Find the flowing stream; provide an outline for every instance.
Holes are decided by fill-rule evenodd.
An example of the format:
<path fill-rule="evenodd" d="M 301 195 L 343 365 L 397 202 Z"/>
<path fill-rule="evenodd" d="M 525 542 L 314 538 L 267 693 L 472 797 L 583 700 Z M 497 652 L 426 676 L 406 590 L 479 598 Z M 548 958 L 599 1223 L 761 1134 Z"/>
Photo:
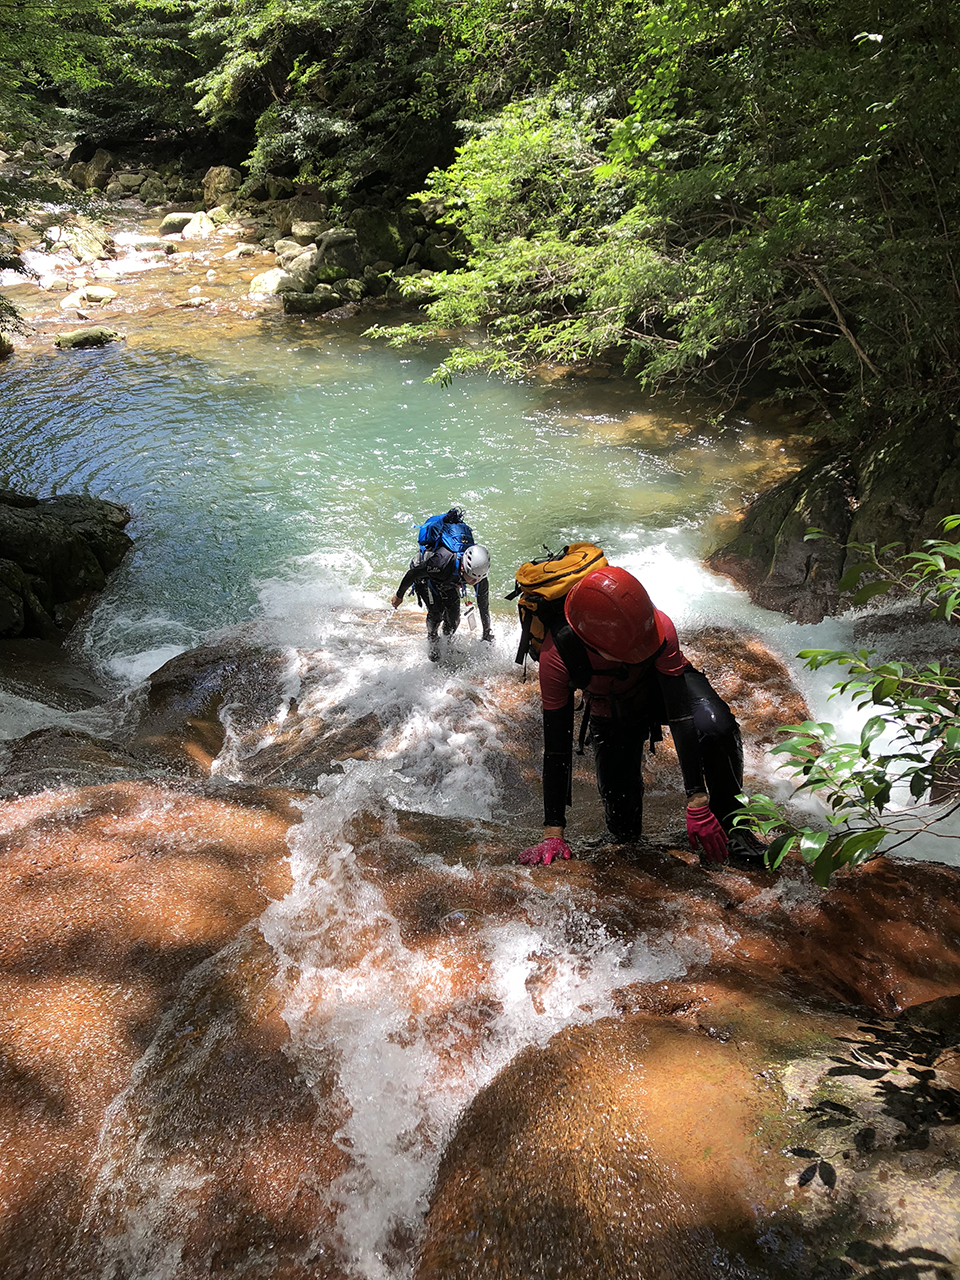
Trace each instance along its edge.
<path fill-rule="evenodd" d="M 114 347 L 65 355 L 35 350 L 4 368 L 0 482 L 30 493 L 88 492 L 128 506 L 135 547 L 73 642 L 118 694 L 130 692 L 169 658 L 239 624 L 285 648 L 289 658 L 276 703 L 359 722 L 377 712 L 381 737 L 371 759 L 318 775 L 291 843 L 292 890 L 258 922 L 276 963 L 292 1059 L 318 1099 L 343 1166 L 319 1193 L 317 1213 L 337 1222 L 312 1245 L 361 1280 L 398 1280 L 409 1275 L 411 1251 L 445 1140 L 461 1107 L 524 1045 L 545 1043 L 558 1029 L 611 1014 L 613 992 L 629 983 L 679 977 L 711 941 L 682 926 L 625 943 L 592 921 L 590 902 L 540 893 L 524 868 L 468 866 L 440 848 L 408 848 L 412 871 L 463 891 L 522 894 L 522 908 L 498 916 L 491 906 L 448 912 L 439 949 L 429 955 L 411 944 L 366 861 L 375 845 L 355 832 L 360 816 L 395 840 L 398 809 L 459 821 L 515 818 L 500 747 L 512 724 L 488 682 L 514 680 L 515 614 L 505 597 L 517 565 L 547 547 L 588 538 L 641 578 L 681 630 L 717 624 L 757 633 L 789 663 L 804 643 L 831 644 L 845 623 L 801 628 L 755 608 L 730 583 L 707 572 L 700 562 L 743 497 L 780 478 L 795 462 L 781 433 L 743 418 L 713 422 L 709 405 L 667 406 L 617 381 L 513 385 L 479 377 L 443 388 L 426 382 L 437 352 L 397 353 L 364 337 L 362 321 L 304 322 L 269 309 L 224 317 L 167 311 Z M 100 1133 L 86 1231 L 102 1236 L 94 1272 L 106 1280 L 176 1280 L 207 1272 L 189 1256 L 187 1226 L 218 1163 L 194 1130 L 185 1139 L 170 1117 L 195 1104 L 190 1084 L 236 1032 L 202 1005 L 219 972 L 247 963 L 233 952 L 200 966 L 175 1001 Z M 387 602 L 414 552 L 416 524 L 456 502 L 492 555 L 493 652 L 462 633 L 450 664 L 430 668 L 421 631 L 392 616 Z M 7 739 L 58 720 L 105 733 L 110 711 L 67 714 L 11 697 L 0 720 Z M 215 768 L 225 777 L 243 777 L 243 755 L 262 747 L 229 721 L 228 742 Z M 796 904 L 817 891 L 786 877 L 779 896 Z M 220 285 L 227 301 L 243 297 L 239 273 Z M 268 1258 L 237 1273 L 271 1277 Z M 826 684 L 807 681 L 804 691 L 815 705 Z M 321 678 L 309 674 L 317 653 L 325 661 Z M 211 256 L 192 266 L 200 280 Z"/>

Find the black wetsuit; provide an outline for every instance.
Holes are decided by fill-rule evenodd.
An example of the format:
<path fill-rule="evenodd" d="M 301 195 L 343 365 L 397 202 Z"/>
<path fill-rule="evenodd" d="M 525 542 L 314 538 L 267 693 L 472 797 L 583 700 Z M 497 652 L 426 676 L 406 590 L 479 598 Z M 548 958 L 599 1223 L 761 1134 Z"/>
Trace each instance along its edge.
<path fill-rule="evenodd" d="M 421 562 L 414 561 L 400 583 L 396 594 L 402 599 L 410 588 L 414 588 L 419 600 L 428 609 L 426 622 L 430 657 L 436 657 L 438 650 L 438 637 L 441 626 L 445 636 L 450 636 L 457 630 L 460 620 L 460 579 L 457 566 L 457 557 L 447 546 L 441 545 Z M 489 610 L 489 583 L 485 578 L 476 584 L 475 591 L 482 627 L 482 639 L 492 640 Z"/>
<path fill-rule="evenodd" d="M 743 755 L 740 731 L 732 711 L 701 672 L 692 667 L 675 645 L 675 632 L 670 622 L 674 645 L 664 670 L 658 669 L 658 656 L 641 664 L 616 668 L 582 647 L 593 671 L 586 693 L 597 698 L 589 713 L 589 728 L 594 750 L 597 782 L 609 830 L 621 842 L 636 840 L 641 832 L 644 788 L 642 761 L 644 744 L 659 737 L 660 726 L 669 723 L 688 796 L 705 790 L 709 796 L 710 808 L 728 834 L 742 787 Z M 574 691 L 570 683 L 564 691 L 557 677 L 566 674 L 566 666 L 552 642 L 541 654 L 541 692 L 548 676 L 550 696 L 544 698 L 544 757 L 543 774 L 544 826 L 565 827 L 573 749 Z"/>

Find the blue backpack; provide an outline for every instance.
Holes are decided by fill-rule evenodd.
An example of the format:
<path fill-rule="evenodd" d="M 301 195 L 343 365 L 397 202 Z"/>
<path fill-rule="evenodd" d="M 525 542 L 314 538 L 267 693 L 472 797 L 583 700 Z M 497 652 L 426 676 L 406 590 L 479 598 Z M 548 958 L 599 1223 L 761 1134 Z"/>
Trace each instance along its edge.
<path fill-rule="evenodd" d="M 463 521 L 464 512 L 457 508 L 452 508 L 444 514 L 432 516 L 419 527 L 418 542 L 422 561 L 435 551 L 441 545 L 447 547 L 457 557 L 458 567 L 460 558 L 465 550 L 475 544 L 472 529 Z"/>

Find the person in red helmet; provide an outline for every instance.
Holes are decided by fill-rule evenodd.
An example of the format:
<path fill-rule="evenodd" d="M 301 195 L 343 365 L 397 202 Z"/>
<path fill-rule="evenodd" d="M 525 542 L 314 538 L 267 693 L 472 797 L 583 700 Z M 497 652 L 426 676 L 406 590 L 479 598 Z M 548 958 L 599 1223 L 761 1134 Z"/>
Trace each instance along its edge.
<path fill-rule="evenodd" d="M 687 797 L 686 819 L 689 842 L 709 863 L 725 862 L 733 841 L 736 854 L 759 856 L 764 851 L 731 826 L 742 784 L 743 753 L 739 728 L 730 708 L 681 652 L 673 621 L 653 605 L 643 585 L 625 569 L 608 566 L 586 576 L 572 588 L 565 599 L 565 623 L 547 635 L 540 652 L 539 671 L 544 731 L 543 785 L 544 805 L 544 841 L 520 853 L 520 861 L 533 866 L 572 856 L 564 839 L 565 811 L 570 799 L 575 688 L 583 690 L 595 758 L 597 783 L 610 833 L 617 843 L 632 843 L 640 837 L 644 788 L 641 766 L 644 743 L 658 740 L 662 724 L 669 724 L 679 759 Z"/>

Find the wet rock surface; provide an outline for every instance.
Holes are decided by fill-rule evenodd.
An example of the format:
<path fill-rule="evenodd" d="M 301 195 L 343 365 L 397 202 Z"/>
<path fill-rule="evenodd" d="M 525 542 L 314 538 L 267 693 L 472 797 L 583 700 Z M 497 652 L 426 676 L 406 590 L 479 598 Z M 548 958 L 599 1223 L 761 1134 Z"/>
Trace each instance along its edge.
<path fill-rule="evenodd" d="M 776 879 L 761 871 L 706 871 L 670 845 L 595 850 L 591 859 L 530 872 L 515 866 L 515 833 L 508 827 L 359 808 L 341 830 L 324 818 L 317 870 L 334 877 L 346 841 L 349 894 L 332 917 L 333 900 L 290 898 L 289 853 L 316 847 L 298 836 L 305 797 L 274 789 L 129 782 L 45 793 L 0 804 L 4 919 L 0 956 L 5 1092 L 3 1252 L 18 1280 L 57 1271 L 80 1280 L 121 1263 L 147 1271 L 176 1243 L 178 1278 L 230 1274 L 300 1277 L 353 1275 L 333 1207 L 368 1175 L 351 1161 L 351 1114 L 371 1115 L 365 1093 L 351 1094 L 335 1038 L 325 1050 L 323 1028 L 353 1016 L 345 988 L 365 972 L 420 993 L 396 1042 L 431 1047 L 430 1090 L 462 1089 L 463 1072 L 496 1051 L 506 1009 L 490 990 L 492 930 L 521 930 L 543 912 L 599 941 L 659 940 L 663 976 L 627 981 L 614 992 L 615 1010 L 521 1048 L 456 1118 L 432 1120 L 416 1140 L 440 1162 L 425 1226 L 392 1235 L 387 1266 L 419 1276 L 708 1277 L 880 1276 L 893 1262 L 936 1277 L 957 1266 L 958 962 L 957 874 L 939 866 L 873 863 L 819 892 L 791 865 Z M 533 954 L 521 999 L 549 1008 L 556 958 Z M 303 967 L 320 929 L 337 994 Z M 358 929 L 348 902 L 375 889 L 379 910 Z M 277 947 L 272 912 L 294 911 L 300 930 Z M 369 966 L 371 949 L 409 957 L 408 972 Z M 375 1109 L 384 1104 L 376 1056 L 365 1071 Z"/>
<path fill-rule="evenodd" d="M 710 566 L 743 586 L 758 604 L 785 612 L 800 622 L 818 621 L 850 601 L 838 589 L 845 569 L 862 558 L 856 552 L 846 552 L 844 543 L 901 543 L 904 551 L 918 550 L 926 539 L 941 536 L 940 520 L 960 509 L 960 437 L 953 422 L 933 420 L 905 434 L 894 425 L 875 440 L 851 450 L 830 452 L 755 500 L 747 510 L 737 534 L 710 557 Z M 809 527 L 825 530 L 830 539 L 810 542 L 803 540 Z"/>
<path fill-rule="evenodd" d="M 0 489 L 0 638 L 35 635 L 47 640 L 56 639 L 74 622 L 95 592 L 103 591 L 108 574 L 117 568 L 133 543 L 123 529 L 131 517 L 120 505 L 102 500 L 73 494 L 41 499 Z"/>

